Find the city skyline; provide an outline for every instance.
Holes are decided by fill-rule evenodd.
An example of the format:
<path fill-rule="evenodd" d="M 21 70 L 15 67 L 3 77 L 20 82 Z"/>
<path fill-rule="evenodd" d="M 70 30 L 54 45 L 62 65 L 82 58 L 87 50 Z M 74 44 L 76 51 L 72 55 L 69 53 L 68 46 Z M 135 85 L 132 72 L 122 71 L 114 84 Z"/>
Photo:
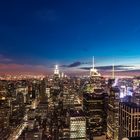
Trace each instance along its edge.
<path fill-rule="evenodd" d="M 27 72 L 40 73 L 51 72 L 55 64 L 59 65 L 61 69 L 71 72 L 75 71 L 78 72 L 84 72 L 90 69 L 92 62 L 92 56 L 95 55 L 96 65 L 99 70 L 105 70 L 110 71 L 113 63 L 114 63 L 116 70 L 136 73 L 140 73 L 140 64 L 139 47 L 140 43 L 139 39 L 140 33 L 140 22 L 139 18 L 140 8 L 139 10 L 140 2 L 137 0 L 133 2 L 129 0 L 107 1 L 102 0 L 98 1 L 89 1 L 87 2 L 83 0 L 79 1 L 64 1 L 66 0 L 58 1 L 55 0 L 51 1 L 46 0 L 39 1 L 35 0 L 33 4 L 31 1 L 11 1 L 6 2 L 1 0 L 0 5 L 1 12 L 0 13 L 0 61 L 0 73 L 8 73 L 12 72 L 19 73 Z"/>

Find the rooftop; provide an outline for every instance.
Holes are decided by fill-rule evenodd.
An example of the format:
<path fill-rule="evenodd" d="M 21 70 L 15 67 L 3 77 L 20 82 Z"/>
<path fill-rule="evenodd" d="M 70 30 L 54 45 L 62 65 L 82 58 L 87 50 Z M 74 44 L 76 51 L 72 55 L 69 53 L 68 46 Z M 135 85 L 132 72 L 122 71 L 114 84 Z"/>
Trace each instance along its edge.
<path fill-rule="evenodd" d="M 116 86 L 114 87 L 113 88 L 112 86 L 111 91 L 117 92 L 120 92 L 120 89 Z"/>
<path fill-rule="evenodd" d="M 134 138 L 130 138 L 130 140 L 140 140 L 140 137 L 132 137 Z"/>
<path fill-rule="evenodd" d="M 84 110 L 77 110 L 79 109 L 75 110 L 74 109 L 70 110 L 70 117 L 82 117 L 83 116 L 84 118 L 85 115 L 83 111 Z"/>
<path fill-rule="evenodd" d="M 140 110 L 140 105 L 135 104 L 137 103 L 129 102 L 123 102 L 120 104 L 123 104 L 131 108 L 139 108 Z"/>
<path fill-rule="evenodd" d="M 107 94 L 102 92 L 102 94 L 90 93 L 86 93 L 82 96 L 87 100 L 98 99 L 101 99 L 105 97 L 106 95 Z"/>

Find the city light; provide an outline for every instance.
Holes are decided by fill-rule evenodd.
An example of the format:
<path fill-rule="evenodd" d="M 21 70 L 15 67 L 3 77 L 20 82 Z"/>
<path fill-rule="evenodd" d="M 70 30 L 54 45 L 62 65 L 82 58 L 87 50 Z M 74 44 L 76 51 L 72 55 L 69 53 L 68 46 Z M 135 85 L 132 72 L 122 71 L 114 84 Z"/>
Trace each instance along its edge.
<path fill-rule="evenodd" d="M 0 0 L 0 140 L 140 140 L 140 0 L 48 0 Z"/>

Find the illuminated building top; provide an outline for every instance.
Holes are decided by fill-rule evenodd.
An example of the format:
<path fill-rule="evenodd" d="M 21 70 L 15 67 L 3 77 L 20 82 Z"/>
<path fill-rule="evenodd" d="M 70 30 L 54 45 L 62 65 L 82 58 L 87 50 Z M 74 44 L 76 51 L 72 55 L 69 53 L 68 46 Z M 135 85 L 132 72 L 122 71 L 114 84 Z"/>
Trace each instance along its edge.
<path fill-rule="evenodd" d="M 55 75 L 59 75 L 59 70 L 58 65 L 55 65 L 54 74 Z"/>
<path fill-rule="evenodd" d="M 97 70 L 96 68 L 95 70 L 94 56 L 93 58 L 93 65 L 91 69 L 90 70 L 90 76 L 93 77 L 100 77 L 101 75 Z"/>
<path fill-rule="evenodd" d="M 113 63 L 112 70 L 112 79 L 115 79 L 115 67 Z"/>

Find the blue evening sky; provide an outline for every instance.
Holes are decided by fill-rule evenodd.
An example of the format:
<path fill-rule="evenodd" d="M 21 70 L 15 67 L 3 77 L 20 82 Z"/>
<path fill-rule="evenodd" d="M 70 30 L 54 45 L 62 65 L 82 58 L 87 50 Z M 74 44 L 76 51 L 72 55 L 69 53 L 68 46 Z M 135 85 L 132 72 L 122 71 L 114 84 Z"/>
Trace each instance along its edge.
<path fill-rule="evenodd" d="M 19 64 L 44 65 L 49 66 L 56 63 L 64 64 L 68 64 L 79 61 L 82 62 L 87 62 L 91 61 L 93 54 L 97 61 L 98 65 L 107 65 L 112 64 L 112 60 L 113 61 L 118 64 L 138 64 L 140 59 L 140 0 L 0 0 L 0 55 L 4 58 L 11 59 L 13 63 Z"/>

